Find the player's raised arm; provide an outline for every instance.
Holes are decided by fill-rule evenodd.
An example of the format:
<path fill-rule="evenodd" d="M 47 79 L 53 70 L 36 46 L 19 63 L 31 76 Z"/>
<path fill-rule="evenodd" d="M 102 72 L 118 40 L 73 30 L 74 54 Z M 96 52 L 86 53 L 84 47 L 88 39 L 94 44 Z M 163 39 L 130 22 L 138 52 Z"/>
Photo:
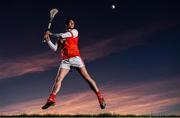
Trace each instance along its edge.
<path fill-rule="evenodd" d="M 44 38 L 46 41 L 48 45 L 53 51 L 57 51 L 58 47 L 58 43 L 57 42 L 54 44 L 52 43 L 50 39 L 50 35 L 54 34 L 52 33 L 48 31 L 47 31 L 44 36 Z"/>
<path fill-rule="evenodd" d="M 78 35 L 78 31 L 75 29 L 70 30 L 72 31 L 68 31 L 64 33 L 52 33 L 52 36 L 65 40 L 66 38 L 73 37 L 77 37 Z"/>

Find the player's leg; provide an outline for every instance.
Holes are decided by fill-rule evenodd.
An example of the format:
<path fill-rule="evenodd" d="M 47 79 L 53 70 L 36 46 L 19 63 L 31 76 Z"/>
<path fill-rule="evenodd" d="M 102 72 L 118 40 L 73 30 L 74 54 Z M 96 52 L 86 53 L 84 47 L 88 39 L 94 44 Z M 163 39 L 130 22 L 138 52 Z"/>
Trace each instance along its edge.
<path fill-rule="evenodd" d="M 58 93 L 61 87 L 61 84 L 63 80 L 68 73 L 70 69 L 60 68 L 57 75 L 53 88 L 51 93 L 55 95 Z"/>
<path fill-rule="evenodd" d="M 86 66 L 79 68 L 78 67 L 78 71 L 81 75 L 86 81 L 89 85 L 92 90 L 93 90 L 96 94 L 99 90 L 95 82 L 88 73 L 85 67 Z"/>
<path fill-rule="evenodd" d="M 105 101 L 100 92 L 96 84 L 96 83 L 91 77 L 87 71 L 86 67 L 84 66 L 79 68 L 78 67 L 78 71 L 81 75 L 88 83 L 91 88 L 96 94 L 98 98 L 100 105 L 101 108 L 104 109 L 106 105 Z"/>
<path fill-rule="evenodd" d="M 68 74 L 69 70 L 70 69 L 60 68 L 59 69 L 59 70 L 57 74 L 55 82 L 51 93 L 46 103 L 42 108 L 42 109 L 46 109 L 51 106 L 55 105 L 55 99 L 56 95 L 59 91 L 61 87 L 61 84 L 66 75 Z"/>

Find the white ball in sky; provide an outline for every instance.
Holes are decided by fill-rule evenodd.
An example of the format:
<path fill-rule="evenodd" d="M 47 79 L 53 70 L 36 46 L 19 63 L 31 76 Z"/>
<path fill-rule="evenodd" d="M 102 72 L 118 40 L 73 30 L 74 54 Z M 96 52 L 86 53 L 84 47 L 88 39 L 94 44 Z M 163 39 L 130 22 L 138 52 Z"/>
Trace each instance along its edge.
<path fill-rule="evenodd" d="M 114 9 L 115 9 L 115 5 L 111 5 L 111 8 Z"/>

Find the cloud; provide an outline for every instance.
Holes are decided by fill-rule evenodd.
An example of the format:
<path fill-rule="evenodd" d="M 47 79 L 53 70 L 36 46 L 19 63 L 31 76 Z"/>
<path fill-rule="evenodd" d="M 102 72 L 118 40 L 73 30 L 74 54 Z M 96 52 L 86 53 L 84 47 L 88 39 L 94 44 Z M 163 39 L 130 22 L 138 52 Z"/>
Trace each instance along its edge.
<path fill-rule="evenodd" d="M 39 72 L 44 71 L 50 68 L 55 66 L 57 61 L 53 54 L 47 53 L 42 54 L 33 56 L 28 56 L 16 58 L 10 59 L 1 59 L 0 62 L 0 79 L 12 77 L 19 76 L 29 73 L 35 72 Z"/>
<path fill-rule="evenodd" d="M 148 37 L 161 31 L 166 30 L 175 26 L 176 26 L 176 23 L 174 22 L 160 22 L 158 23 L 153 23 L 147 24 L 141 27 L 133 29 L 128 29 L 130 30 L 121 33 L 117 35 L 106 39 L 102 39 L 99 41 L 93 44 L 90 44 L 82 49 L 82 54 L 85 59 L 87 59 L 87 61 L 90 61 L 107 56 L 113 53 L 119 52 L 130 48 L 136 46 L 145 44 L 149 39 L 148 38 Z"/>
<path fill-rule="evenodd" d="M 109 84 L 105 86 L 102 88 L 102 92 L 105 98 L 107 104 L 107 108 L 105 110 L 101 110 L 98 103 L 97 99 L 95 95 L 92 91 L 87 91 L 76 93 L 63 95 L 59 97 L 58 98 L 56 106 L 51 108 L 47 110 L 41 110 L 41 106 L 44 104 L 46 99 L 42 98 L 29 101 L 22 103 L 18 103 L 7 106 L 3 108 L 0 108 L 0 113 L 6 115 L 19 114 L 23 113 L 30 114 L 95 114 L 107 112 L 119 114 L 134 114 L 138 115 L 149 114 L 173 114 L 172 110 L 168 108 L 179 104 L 180 95 L 178 95 L 179 89 L 178 91 L 176 87 L 172 88 L 172 86 L 176 85 L 180 81 L 172 79 L 174 80 L 168 79 L 170 80 L 161 80 L 148 82 L 143 84 L 141 83 L 135 85 L 132 84 L 124 88 L 120 88 L 119 86 L 113 86 Z M 180 115 L 180 112 L 176 112 L 176 115 Z M 156 88 L 157 89 L 152 89 L 152 88 Z"/>
<path fill-rule="evenodd" d="M 97 41 L 90 45 L 82 48 L 81 50 L 83 59 L 87 62 L 89 62 L 109 55 L 113 53 L 119 52 L 135 46 L 144 44 L 148 40 L 144 37 L 147 37 L 151 35 L 160 31 L 165 30 L 176 25 L 176 23 L 161 22 L 161 23 L 150 24 L 139 28 L 133 29 L 131 31 L 127 31 L 112 37 L 105 39 L 97 39 Z M 0 59 L 0 79 L 10 78 L 11 77 L 19 76 L 30 73 L 46 71 L 52 67 L 56 67 L 59 63 L 57 62 L 59 61 L 55 54 L 48 52 L 49 53 L 45 53 L 34 55 L 35 56 L 29 55 L 27 55 L 23 57 L 14 57 L 11 59 Z"/>

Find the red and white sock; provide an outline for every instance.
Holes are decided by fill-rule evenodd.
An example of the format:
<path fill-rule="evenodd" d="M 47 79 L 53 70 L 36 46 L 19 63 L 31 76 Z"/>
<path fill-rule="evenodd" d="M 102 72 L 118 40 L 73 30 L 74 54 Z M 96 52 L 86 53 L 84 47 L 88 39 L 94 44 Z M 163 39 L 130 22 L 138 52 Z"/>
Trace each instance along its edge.
<path fill-rule="evenodd" d="M 48 101 L 52 101 L 55 102 L 55 99 L 56 95 L 52 93 L 51 93 L 48 99 Z"/>
<path fill-rule="evenodd" d="M 102 96 L 99 90 L 96 94 L 98 98 L 102 98 Z"/>

